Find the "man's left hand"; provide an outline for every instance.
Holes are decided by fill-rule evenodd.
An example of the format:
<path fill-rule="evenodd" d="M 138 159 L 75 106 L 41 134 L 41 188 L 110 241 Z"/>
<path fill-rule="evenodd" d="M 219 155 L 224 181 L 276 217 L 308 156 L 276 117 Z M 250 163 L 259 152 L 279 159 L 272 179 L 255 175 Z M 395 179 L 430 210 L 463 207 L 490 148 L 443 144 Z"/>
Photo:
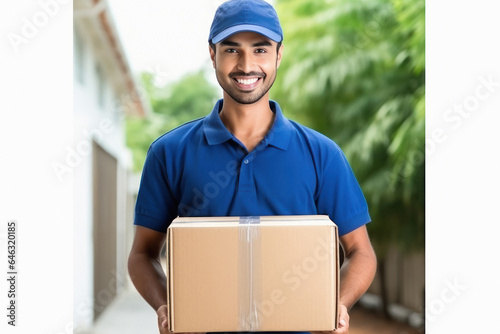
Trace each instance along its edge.
<path fill-rule="evenodd" d="M 331 331 L 317 331 L 309 332 L 312 334 L 344 334 L 348 333 L 349 327 L 349 323 L 350 317 L 347 310 L 347 307 L 341 304 L 340 306 L 339 321 L 339 322 L 337 330 Z"/>

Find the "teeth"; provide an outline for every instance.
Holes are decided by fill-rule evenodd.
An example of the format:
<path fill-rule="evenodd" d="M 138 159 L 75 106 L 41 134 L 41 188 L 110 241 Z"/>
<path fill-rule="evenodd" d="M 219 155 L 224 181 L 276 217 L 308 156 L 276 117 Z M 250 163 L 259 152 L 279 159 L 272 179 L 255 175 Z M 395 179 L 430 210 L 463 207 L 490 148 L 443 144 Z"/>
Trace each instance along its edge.
<path fill-rule="evenodd" d="M 258 78 L 254 78 L 250 79 L 246 79 L 248 80 L 242 79 L 237 79 L 237 82 L 241 84 L 248 85 L 252 84 L 256 82 L 257 82 Z"/>

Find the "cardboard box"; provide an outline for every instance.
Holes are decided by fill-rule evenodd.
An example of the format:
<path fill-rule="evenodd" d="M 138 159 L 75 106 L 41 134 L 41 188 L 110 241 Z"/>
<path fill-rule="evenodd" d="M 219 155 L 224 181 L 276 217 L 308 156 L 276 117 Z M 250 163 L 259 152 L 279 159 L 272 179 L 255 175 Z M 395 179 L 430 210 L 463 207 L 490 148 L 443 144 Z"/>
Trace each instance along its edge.
<path fill-rule="evenodd" d="M 336 328 L 338 320 L 338 305 L 339 271 L 337 226 L 326 216 L 265 216 L 259 217 L 216 217 L 176 218 L 167 230 L 167 291 L 169 306 L 169 324 L 171 332 L 265 331 L 330 331 Z"/>

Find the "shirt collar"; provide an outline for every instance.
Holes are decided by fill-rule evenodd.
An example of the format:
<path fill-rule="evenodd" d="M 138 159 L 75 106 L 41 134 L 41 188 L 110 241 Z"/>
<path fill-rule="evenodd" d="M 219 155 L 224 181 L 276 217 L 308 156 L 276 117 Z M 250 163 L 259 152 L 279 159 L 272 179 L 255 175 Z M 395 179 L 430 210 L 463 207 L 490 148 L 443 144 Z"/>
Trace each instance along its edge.
<path fill-rule="evenodd" d="M 268 144 L 273 146 L 282 150 L 287 150 L 293 128 L 288 119 L 285 118 L 278 103 L 274 101 L 270 100 L 270 105 L 271 109 L 275 114 L 275 119 L 273 125 L 268 133 L 264 139 L 267 140 Z"/>
<path fill-rule="evenodd" d="M 271 110 L 275 113 L 275 119 L 273 125 L 264 140 L 270 145 L 283 150 L 287 150 L 291 134 L 293 130 L 293 126 L 290 123 L 284 116 L 278 103 L 271 100 L 269 101 Z M 215 105 L 211 113 L 204 119 L 204 130 L 205 136 L 209 145 L 217 145 L 233 138 L 233 135 L 229 132 L 220 119 L 219 113 L 222 108 L 223 103 L 223 99 L 219 99 Z"/>
<path fill-rule="evenodd" d="M 219 113 L 222 108 L 223 103 L 223 99 L 219 99 L 215 105 L 211 113 L 205 118 L 204 123 L 204 133 L 209 145 L 215 145 L 220 144 L 228 140 L 233 138 L 233 136 L 227 129 L 222 122 L 219 116 Z"/>

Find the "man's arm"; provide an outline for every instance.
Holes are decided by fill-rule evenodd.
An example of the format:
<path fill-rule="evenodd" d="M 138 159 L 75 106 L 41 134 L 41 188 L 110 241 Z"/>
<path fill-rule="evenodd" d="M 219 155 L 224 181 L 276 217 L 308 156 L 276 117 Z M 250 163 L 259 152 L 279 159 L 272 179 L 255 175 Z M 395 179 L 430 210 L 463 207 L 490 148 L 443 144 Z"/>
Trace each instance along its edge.
<path fill-rule="evenodd" d="M 128 261 L 128 268 L 130 276 L 137 290 L 148 303 L 156 310 L 161 306 L 167 304 L 166 285 L 166 277 L 160 262 L 160 252 L 165 242 L 166 234 L 149 229 L 138 225 L 136 229 L 134 240 Z"/>
<path fill-rule="evenodd" d="M 340 310 L 339 327 L 336 333 L 348 333 L 349 325 L 349 316 L 348 311 L 365 292 L 369 287 L 373 280 L 376 272 L 377 263 L 375 254 L 368 236 L 366 226 L 364 225 L 349 233 L 340 237 L 340 241 L 345 253 L 345 259 L 340 271 L 340 289 L 339 304 Z"/>
<path fill-rule="evenodd" d="M 339 323 L 337 331 L 333 332 L 313 332 L 311 333 L 334 334 L 348 333 L 349 325 L 349 316 L 348 311 L 355 303 L 366 291 L 373 280 L 376 270 L 376 257 L 370 242 L 367 231 L 366 226 L 361 226 L 355 230 L 340 237 L 340 241 L 345 253 L 345 257 L 344 262 L 340 270 Z"/>
<path fill-rule="evenodd" d="M 377 263 L 375 254 L 369 239 L 366 226 L 364 225 L 349 233 L 340 237 L 340 241 L 345 253 L 345 259 L 340 271 L 340 291 L 339 302 L 349 310 L 361 296 L 366 292 L 373 280 L 376 272 Z"/>
<path fill-rule="evenodd" d="M 166 277 L 160 262 L 160 252 L 165 242 L 166 234 L 149 229 L 138 225 L 136 228 L 134 240 L 128 261 L 128 270 L 133 283 L 140 294 L 153 308 L 158 313 L 158 325 L 161 333 L 168 333 L 167 308 Z"/>

